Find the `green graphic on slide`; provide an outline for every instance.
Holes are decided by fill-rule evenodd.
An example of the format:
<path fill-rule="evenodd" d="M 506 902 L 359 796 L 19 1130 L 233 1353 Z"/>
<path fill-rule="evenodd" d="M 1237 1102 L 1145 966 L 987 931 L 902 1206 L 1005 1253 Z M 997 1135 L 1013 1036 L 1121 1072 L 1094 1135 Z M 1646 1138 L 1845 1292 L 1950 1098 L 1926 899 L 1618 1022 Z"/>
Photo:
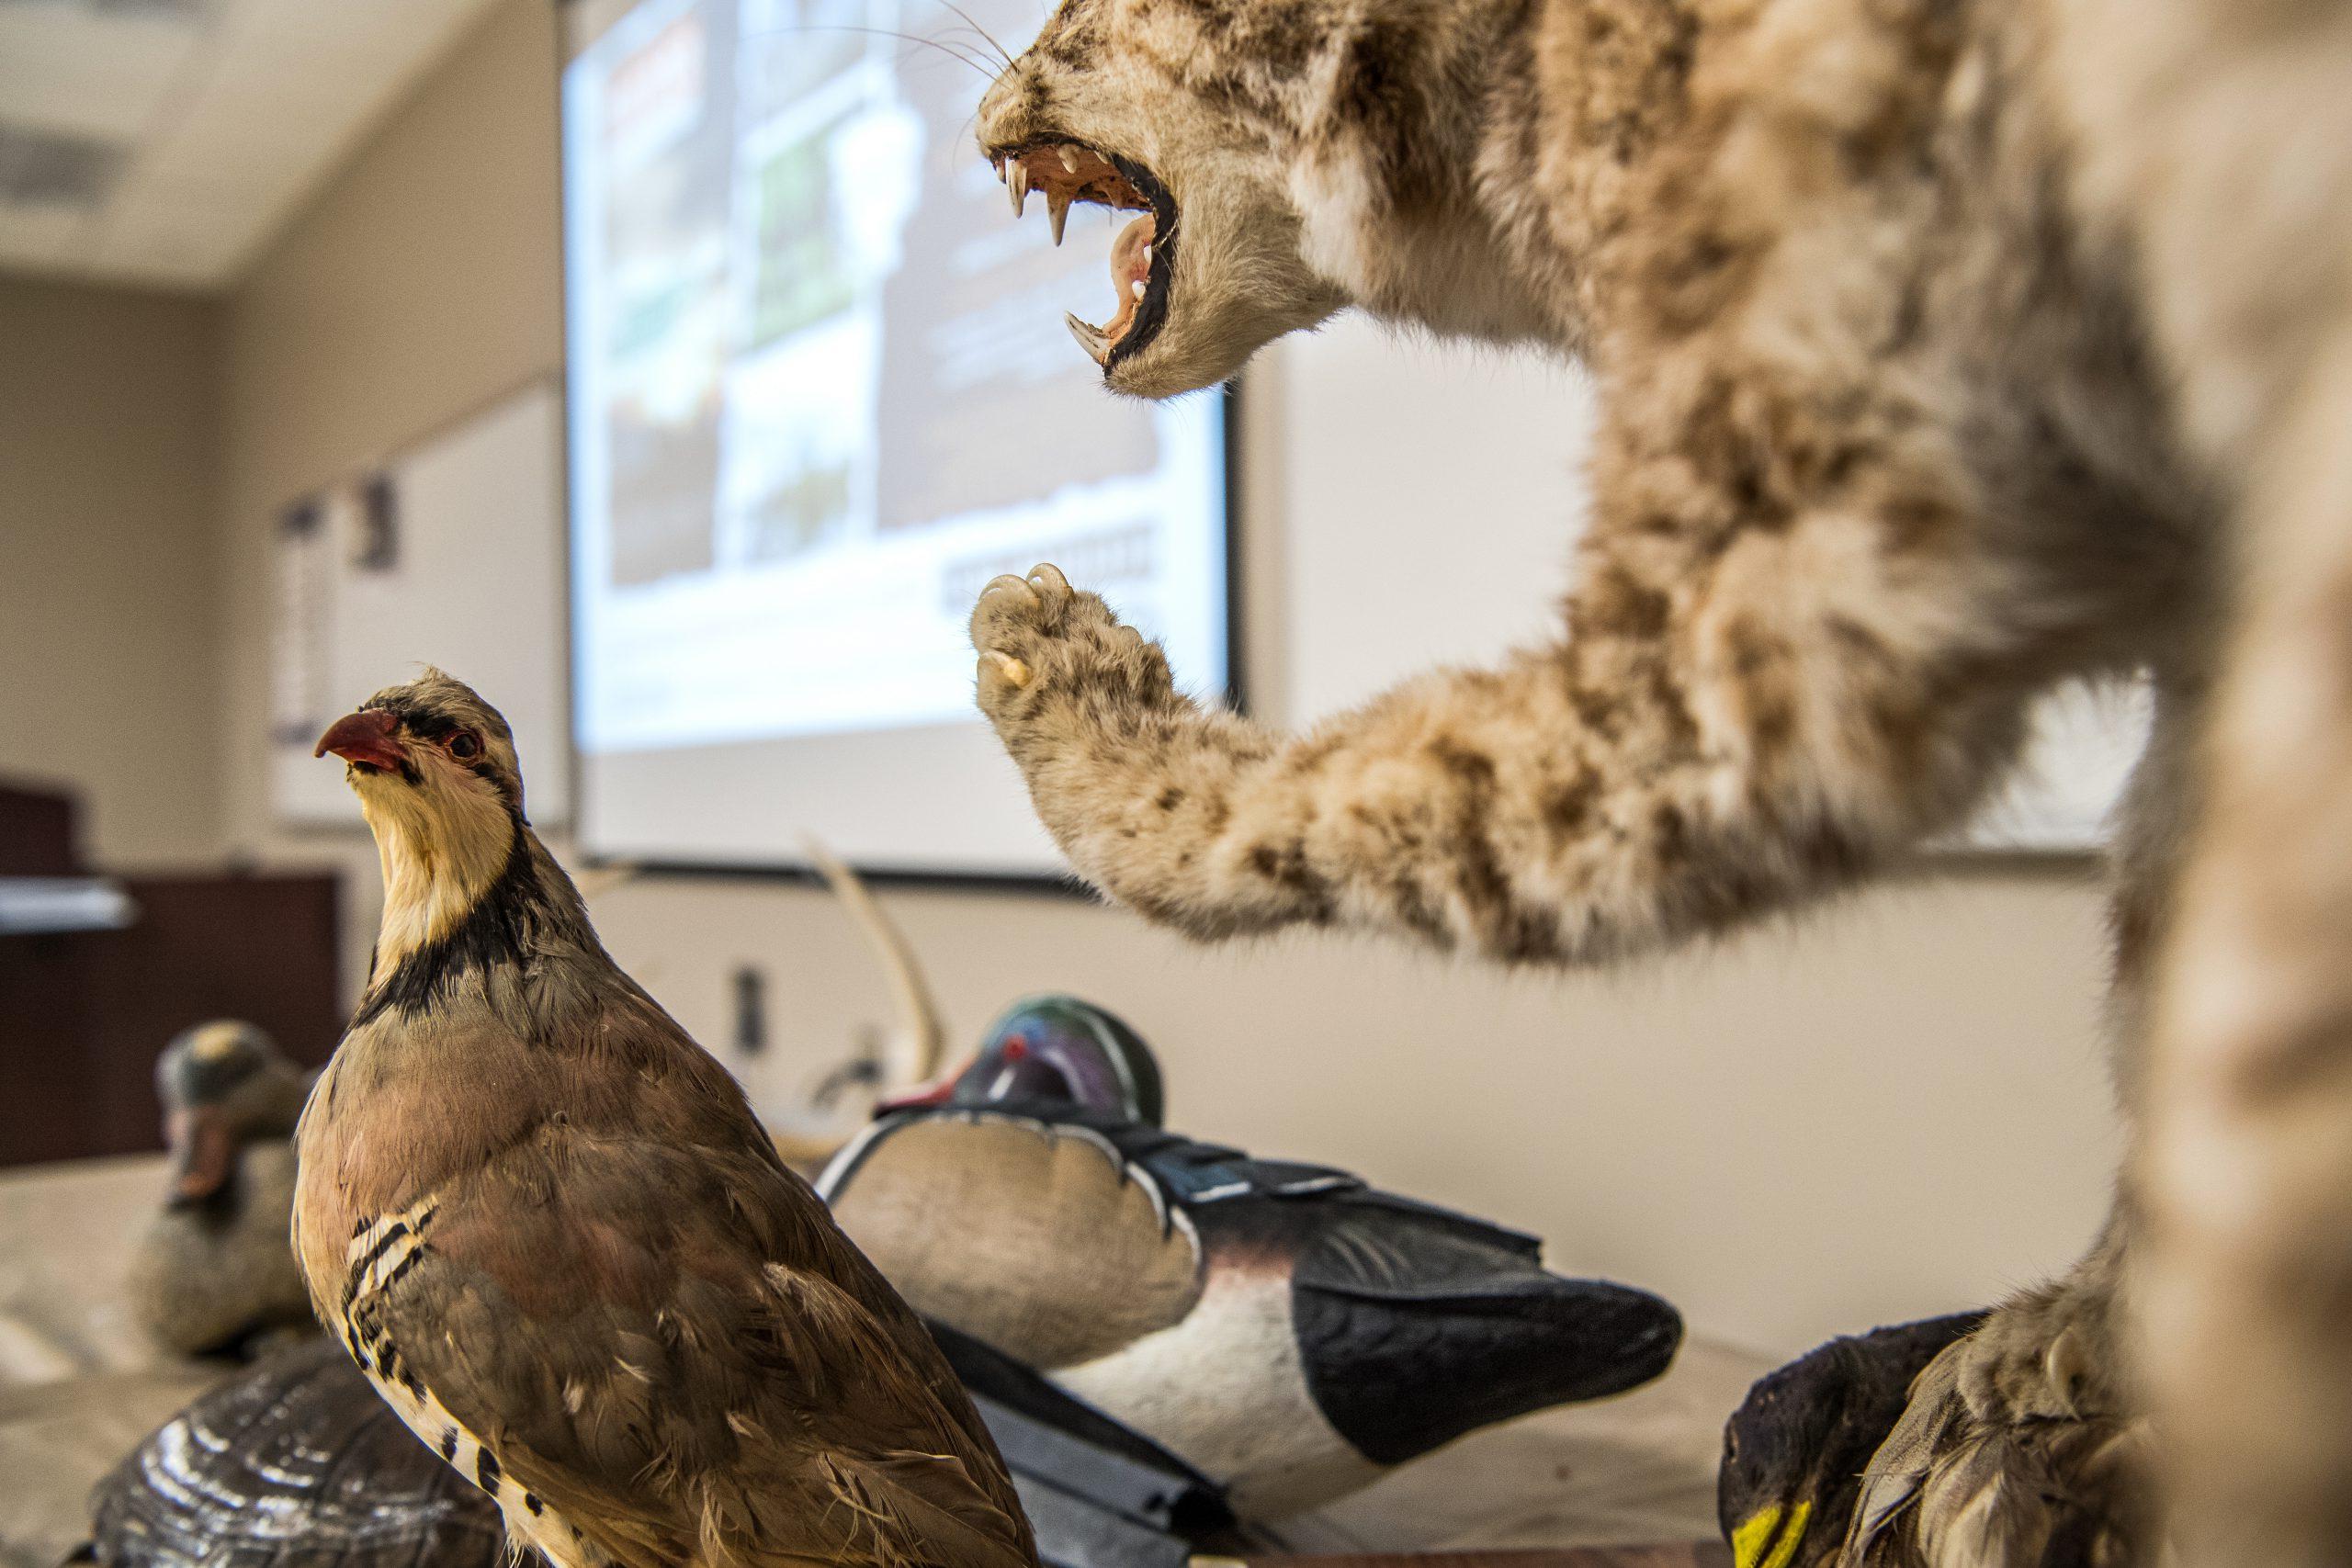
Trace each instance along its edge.
<path fill-rule="evenodd" d="M 836 241 L 833 181 L 828 156 L 829 128 L 782 147 L 758 171 L 758 268 L 751 345 L 756 348 L 848 309 L 855 299 L 855 282 L 842 265 Z"/>

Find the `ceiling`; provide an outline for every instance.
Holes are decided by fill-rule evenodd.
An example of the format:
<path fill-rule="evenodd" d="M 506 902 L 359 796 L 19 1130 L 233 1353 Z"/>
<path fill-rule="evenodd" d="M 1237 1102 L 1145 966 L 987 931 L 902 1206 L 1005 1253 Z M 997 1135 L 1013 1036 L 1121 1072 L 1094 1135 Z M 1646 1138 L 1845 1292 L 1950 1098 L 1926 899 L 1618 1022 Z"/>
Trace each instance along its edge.
<path fill-rule="evenodd" d="M 493 0 L 0 0 L 0 267 L 202 291 L 229 285 L 315 185 Z"/>

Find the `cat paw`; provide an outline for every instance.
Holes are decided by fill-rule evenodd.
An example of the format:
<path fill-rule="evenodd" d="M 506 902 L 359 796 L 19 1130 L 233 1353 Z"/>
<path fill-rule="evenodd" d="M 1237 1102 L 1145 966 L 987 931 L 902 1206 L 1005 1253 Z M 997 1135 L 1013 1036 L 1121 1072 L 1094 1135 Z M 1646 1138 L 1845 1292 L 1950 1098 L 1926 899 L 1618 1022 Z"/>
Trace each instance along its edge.
<path fill-rule="evenodd" d="M 2005 1426 L 2024 1420 L 2071 1420 L 2116 1413 L 2107 1296 L 2082 1281 L 2070 1281 L 2017 1299 L 1996 1310 L 1961 1347 L 1957 1392 L 1970 1414 L 1979 1421 Z"/>
<path fill-rule="evenodd" d="M 1057 716 L 1065 725 L 1080 713 L 1112 723 L 1121 712 L 1163 708 L 1177 701 L 1162 651 L 1118 618 L 1098 596 L 1073 589 L 1057 567 L 1041 563 L 1025 577 L 998 576 L 982 591 L 970 620 L 971 637 L 978 652 L 978 690 L 979 705 L 1010 742 L 1012 728 Z"/>

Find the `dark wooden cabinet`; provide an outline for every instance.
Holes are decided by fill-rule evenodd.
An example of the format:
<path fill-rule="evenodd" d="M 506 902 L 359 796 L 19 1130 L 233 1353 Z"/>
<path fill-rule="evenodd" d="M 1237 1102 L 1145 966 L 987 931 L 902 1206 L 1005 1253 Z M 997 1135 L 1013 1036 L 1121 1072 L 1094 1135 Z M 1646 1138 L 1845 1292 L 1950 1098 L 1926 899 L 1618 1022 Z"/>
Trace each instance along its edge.
<path fill-rule="evenodd" d="M 0 784 L 0 876 L 62 877 L 75 874 L 80 863 L 77 850 L 77 813 L 71 796 Z"/>
<path fill-rule="evenodd" d="M 299 1062 L 322 1064 L 340 1033 L 338 886 L 334 874 L 270 874 L 127 876 L 110 879 L 130 897 L 133 918 L 120 929 L 0 935 L 0 1166 L 160 1148 L 160 1110 L 152 1083 L 155 1057 L 174 1033 L 209 1018 L 241 1017 L 266 1030 Z M 0 791 L 0 875 L 88 875 L 71 852 L 71 805 L 17 789 Z"/>

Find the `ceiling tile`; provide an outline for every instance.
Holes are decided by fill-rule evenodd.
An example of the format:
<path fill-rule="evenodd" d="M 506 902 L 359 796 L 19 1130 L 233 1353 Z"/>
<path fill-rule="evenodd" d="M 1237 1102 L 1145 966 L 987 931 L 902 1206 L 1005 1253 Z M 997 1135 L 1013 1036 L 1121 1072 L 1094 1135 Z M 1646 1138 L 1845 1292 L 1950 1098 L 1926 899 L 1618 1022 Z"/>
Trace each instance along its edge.
<path fill-rule="evenodd" d="M 174 183 L 221 178 L 273 184 L 288 179 L 300 182 L 323 160 L 332 156 L 347 130 L 348 105 L 267 81 L 240 83 L 213 73 L 194 88 L 182 110 L 142 147 L 134 164 L 139 174 Z"/>
<path fill-rule="evenodd" d="M 405 86 L 413 71 L 430 64 L 487 6 L 486 0 L 405 0 L 398 6 L 322 6 L 311 0 L 257 0 L 232 19 L 232 57 L 306 87 L 333 89 L 352 95 L 363 115 Z"/>
<path fill-rule="evenodd" d="M 202 30 L 167 13 L 98 11 L 75 6 L 0 6 L 0 118 L 28 126 L 120 141 L 135 141 L 165 107 L 175 78 L 197 49 Z"/>
<path fill-rule="evenodd" d="M 330 166 L 491 4 L 492 0 L 207 0 L 203 30 L 149 9 L 157 0 L 30 6 L 0 3 L 0 118 L 136 142 L 100 218 L 77 241 L 46 240 L 101 276 L 225 287 Z"/>

